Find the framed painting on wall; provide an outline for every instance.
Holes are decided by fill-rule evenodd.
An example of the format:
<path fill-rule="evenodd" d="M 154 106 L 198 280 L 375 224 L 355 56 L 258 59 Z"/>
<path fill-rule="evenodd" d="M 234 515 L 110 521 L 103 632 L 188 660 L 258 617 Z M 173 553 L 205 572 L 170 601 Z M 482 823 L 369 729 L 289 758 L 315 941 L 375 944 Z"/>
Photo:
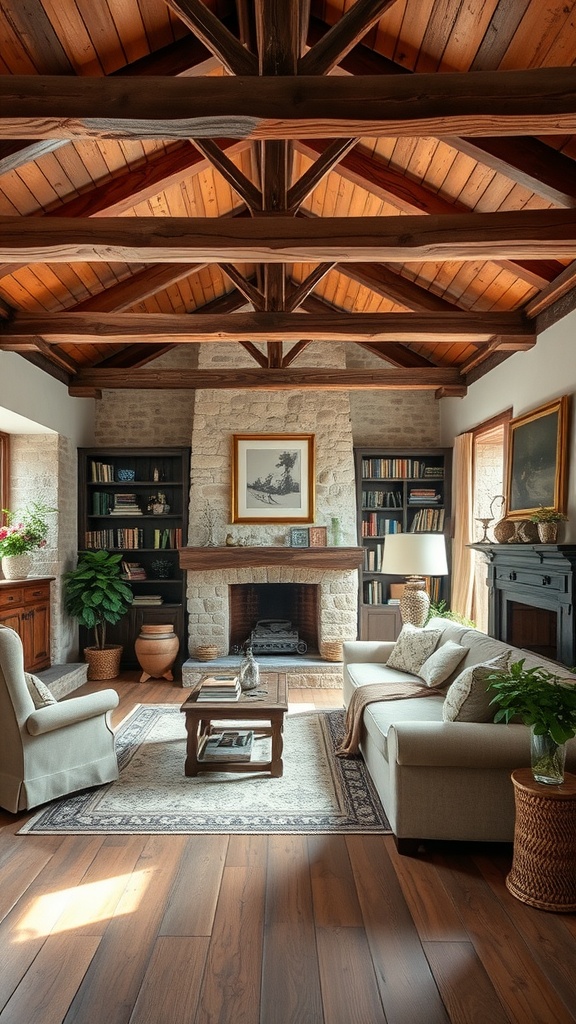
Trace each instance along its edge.
<path fill-rule="evenodd" d="M 233 434 L 232 469 L 232 503 L 231 521 L 235 523 L 309 523 L 314 521 L 315 484 L 314 435 L 266 434 Z"/>
<path fill-rule="evenodd" d="M 563 396 L 508 422 L 508 455 L 506 493 L 506 519 L 526 519 L 541 507 L 550 508 L 562 514 L 566 513 L 567 501 L 568 440 L 567 436 L 569 401 L 569 396 Z"/>

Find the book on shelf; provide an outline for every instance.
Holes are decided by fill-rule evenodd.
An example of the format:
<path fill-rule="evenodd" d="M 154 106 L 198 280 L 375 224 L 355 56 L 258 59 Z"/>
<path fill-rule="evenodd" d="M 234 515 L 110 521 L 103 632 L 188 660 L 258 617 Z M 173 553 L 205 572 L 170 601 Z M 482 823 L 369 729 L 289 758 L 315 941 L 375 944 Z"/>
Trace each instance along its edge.
<path fill-rule="evenodd" d="M 112 508 L 110 514 L 114 516 L 124 516 L 143 515 L 142 511 L 138 503 L 136 495 L 132 493 L 115 493 L 113 496 L 114 503 Z"/>
<path fill-rule="evenodd" d="M 114 482 L 114 468 L 112 465 L 99 462 L 93 460 L 91 463 L 91 476 L 92 482 Z"/>
<path fill-rule="evenodd" d="M 128 580 L 143 580 L 147 578 L 145 569 L 139 562 L 129 562 L 124 560 L 121 562 L 122 578 Z"/>
<path fill-rule="evenodd" d="M 383 513 L 369 512 L 363 514 L 361 529 L 362 537 L 375 537 L 389 534 L 402 532 L 402 525 L 401 521 L 389 517 Z"/>
<path fill-rule="evenodd" d="M 253 730 L 225 730 L 220 733 L 214 733 L 209 736 L 201 752 L 199 761 L 250 761 L 251 757 L 254 735 Z"/>
<path fill-rule="evenodd" d="M 443 468 L 436 465 L 429 465 L 420 459 L 400 457 L 363 457 L 361 465 L 361 474 L 363 479 L 419 479 L 429 477 L 443 478 Z"/>
<path fill-rule="evenodd" d="M 153 544 L 154 549 L 173 548 L 177 548 L 182 546 L 182 530 L 179 526 L 178 528 L 154 529 Z"/>
<path fill-rule="evenodd" d="M 113 505 L 113 495 L 107 492 L 94 491 L 92 495 L 92 514 L 97 516 L 109 514 Z"/>
<path fill-rule="evenodd" d="M 402 492 L 389 490 L 382 491 L 378 490 L 362 490 L 362 505 L 363 509 L 378 508 L 401 508 L 403 504 Z"/>
<path fill-rule="evenodd" d="M 239 699 L 241 692 L 240 682 L 238 676 L 231 677 L 221 676 L 210 676 L 202 681 L 200 687 L 197 698 L 199 702 L 219 700 L 223 701 L 228 700 L 233 701 Z"/>
<path fill-rule="evenodd" d="M 445 510 L 442 508 L 420 508 L 416 513 L 410 527 L 410 532 L 442 532 L 444 528 L 445 516 Z"/>
<path fill-rule="evenodd" d="M 160 605 L 164 602 L 162 596 L 158 594 L 150 594 L 148 595 L 134 595 L 132 602 L 132 606 L 155 606 Z"/>

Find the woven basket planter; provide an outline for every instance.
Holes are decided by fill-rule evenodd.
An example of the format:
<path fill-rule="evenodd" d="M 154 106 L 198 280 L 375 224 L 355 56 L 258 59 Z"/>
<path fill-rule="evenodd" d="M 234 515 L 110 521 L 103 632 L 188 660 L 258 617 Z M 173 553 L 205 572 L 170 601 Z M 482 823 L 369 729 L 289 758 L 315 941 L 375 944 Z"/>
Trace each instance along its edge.
<path fill-rule="evenodd" d="M 218 647 L 215 645 L 200 645 L 195 648 L 195 657 L 200 661 L 208 661 L 215 660 L 218 656 Z"/>
<path fill-rule="evenodd" d="M 104 648 L 88 647 L 84 649 L 84 656 L 88 666 L 88 671 L 87 676 L 88 680 L 101 680 L 114 679 L 119 675 L 121 658 L 123 649 L 121 645 L 106 645 Z"/>
<path fill-rule="evenodd" d="M 327 661 L 340 662 L 343 658 L 343 648 L 342 641 L 334 640 L 321 641 L 320 649 L 322 657 Z"/>

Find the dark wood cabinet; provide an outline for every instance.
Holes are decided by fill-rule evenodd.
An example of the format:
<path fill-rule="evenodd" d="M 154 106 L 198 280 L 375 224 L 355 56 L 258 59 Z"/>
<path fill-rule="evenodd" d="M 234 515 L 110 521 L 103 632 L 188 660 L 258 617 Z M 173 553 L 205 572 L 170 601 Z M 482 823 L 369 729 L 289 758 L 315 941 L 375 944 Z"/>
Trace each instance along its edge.
<path fill-rule="evenodd" d="M 393 533 L 406 532 L 443 532 L 447 541 L 447 553 L 449 558 L 451 494 L 451 448 L 399 449 L 374 448 L 356 448 L 355 452 L 358 540 L 363 549 L 363 565 L 360 573 L 359 606 L 359 635 L 362 640 L 395 640 L 401 628 L 401 619 L 398 606 L 387 603 L 392 596 L 390 584 L 405 582 L 402 577 L 390 577 L 382 573 L 381 568 L 386 537 Z M 433 578 L 429 581 L 431 600 L 449 602 L 449 578 Z"/>
<path fill-rule="evenodd" d="M 121 553 L 125 579 L 133 591 L 134 602 L 126 616 L 115 625 L 107 627 L 106 642 L 123 644 L 122 669 L 139 668 L 133 645 L 143 624 L 172 624 L 180 640 L 180 652 L 175 664 L 177 670 L 188 655 L 185 574 L 179 565 L 178 548 L 187 544 L 190 456 L 190 448 L 127 448 L 108 447 L 79 449 L 79 496 L 78 541 L 80 549 L 103 549 Z M 81 628 L 80 641 L 81 647 L 94 643 L 93 636 Z"/>
<path fill-rule="evenodd" d="M 18 581 L 0 580 L 0 624 L 14 629 L 21 636 L 24 653 L 24 666 L 26 671 L 35 672 L 50 666 L 50 584 L 54 577 L 42 577 Z"/>

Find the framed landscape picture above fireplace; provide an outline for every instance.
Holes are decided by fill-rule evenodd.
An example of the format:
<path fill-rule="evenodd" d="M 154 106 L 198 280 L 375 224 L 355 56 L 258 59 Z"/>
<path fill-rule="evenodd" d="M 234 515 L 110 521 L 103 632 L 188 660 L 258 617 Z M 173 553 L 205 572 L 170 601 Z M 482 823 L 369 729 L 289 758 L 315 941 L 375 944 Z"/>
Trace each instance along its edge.
<path fill-rule="evenodd" d="M 232 506 L 231 521 L 235 523 L 309 523 L 315 520 L 315 467 L 314 434 L 235 434 L 233 438 L 232 463 Z"/>
<path fill-rule="evenodd" d="M 567 504 L 567 484 L 568 460 L 567 435 L 569 396 L 563 396 L 508 422 L 508 455 L 506 497 L 506 517 L 510 519 L 525 519 L 543 505 L 565 515 Z"/>

